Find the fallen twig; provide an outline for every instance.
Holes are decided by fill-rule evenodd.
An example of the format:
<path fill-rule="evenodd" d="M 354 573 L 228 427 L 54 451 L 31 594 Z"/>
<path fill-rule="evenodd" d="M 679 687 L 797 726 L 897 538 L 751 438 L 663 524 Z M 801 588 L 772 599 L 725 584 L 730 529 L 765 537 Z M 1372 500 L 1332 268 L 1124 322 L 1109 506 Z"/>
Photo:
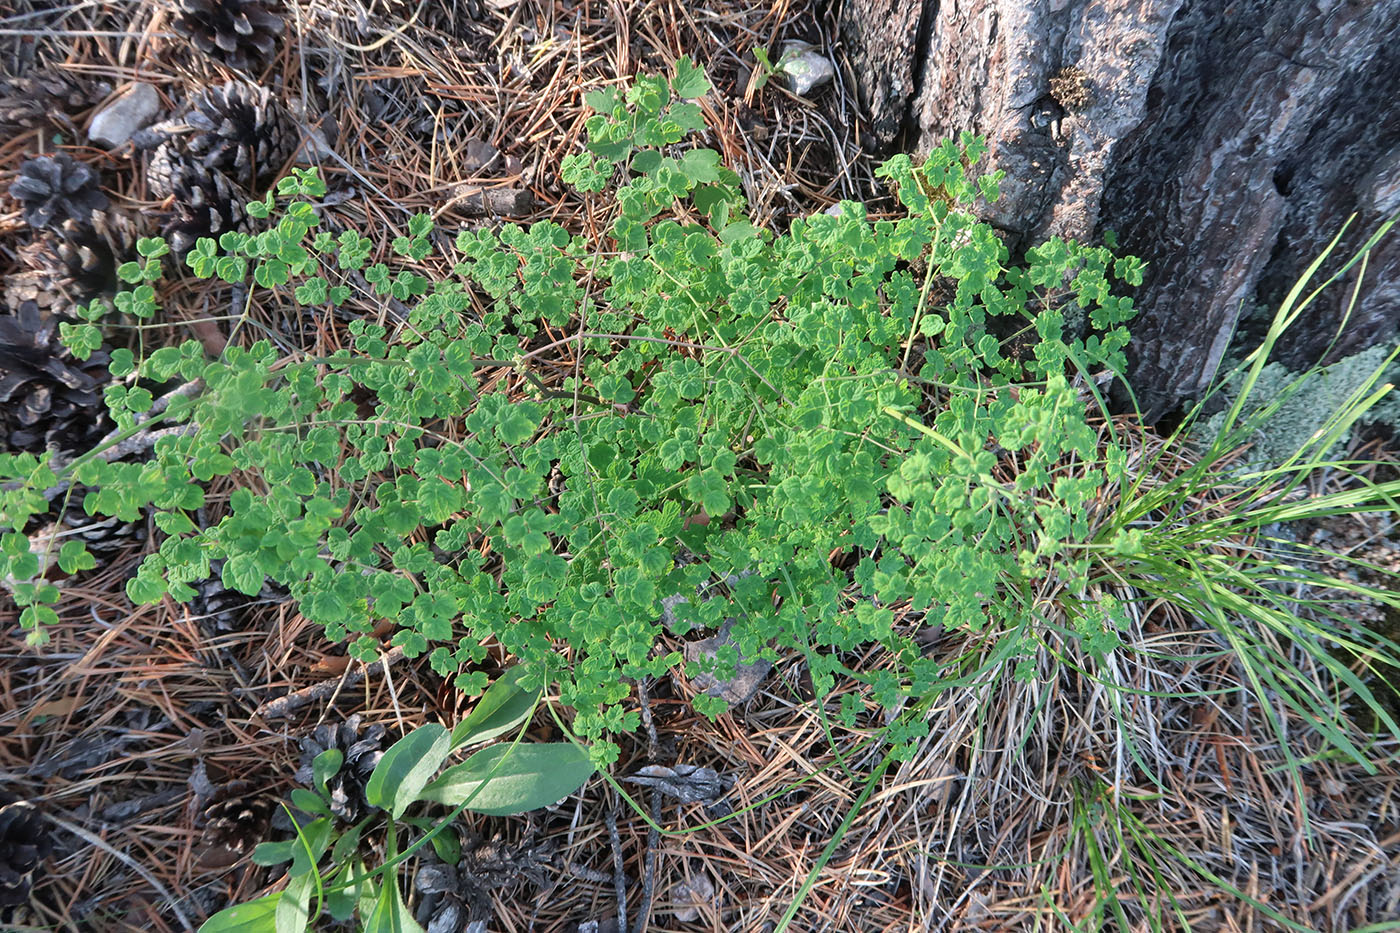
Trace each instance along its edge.
<path fill-rule="evenodd" d="M 402 647 L 395 647 L 378 660 L 367 665 L 348 667 L 340 678 L 321 682 L 298 690 L 260 705 L 254 712 L 254 717 L 270 720 L 285 718 L 305 706 L 335 694 L 346 686 L 353 686 L 367 676 L 377 674 L 403 657 Z"/>
<path fill-rule="evenodd" d="M 613 860 L 613 880 L 617 903 L 618 933 L 628 933 L 627 916 L 627 900 L 626 893 L 627 881 L 620 837 L 617 827 L 616 799 L 605 815 L 605 820 L 611 844 Z"/>

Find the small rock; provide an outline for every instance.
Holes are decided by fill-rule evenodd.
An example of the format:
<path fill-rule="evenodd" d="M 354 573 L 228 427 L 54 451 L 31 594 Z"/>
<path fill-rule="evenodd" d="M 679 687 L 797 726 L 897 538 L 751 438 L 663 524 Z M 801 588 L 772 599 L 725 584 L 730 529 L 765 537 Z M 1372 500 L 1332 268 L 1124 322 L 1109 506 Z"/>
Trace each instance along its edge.
<path fill-rule="evenodd" d="M 835 70 L 831 61 L 817 52 L 810 43 L 794 40 L 784 44 L 783 54 L 778 63 L 777 68 L 788 76 L 792 91 L 799 96 L 806 96 L 810 91 L 833 78 Z"/>
<path fill-rule="evenodd" d="M 194 798 L 193 806 L 197 809 L 202 809 L 215 792 L 215 785 L 209 780 L 206 764 L 202 759 L 198 759 L 188 781 L 189 789 Z"/>
<path fill-rule="evenodd" d="M 950 801 L 956 784 L 966 778 L 966 774 L 948 761 L 933 759 L 920 761 L 916 777 L 912 767 L 908 775 L 909 781 L 918 780 L 926 783 L 928 788 L 926 802 L 927 807 L 941 809 L 946 808 Z"/>
<path fill-rule="evenodd" d="M 705 875 L 701 874 L 673 886 L 671 890 L 671 898 L 678 906 L 675 912 L 675 919 L 681 922 L 693 922 L 699 918 L 701 908 L 713 905 L 715 893 L 713 885 Z"/>
<path fill-rule="evenodd" d="M 124 144 L 138 131 L 153 121 L 161 108 L 160 96 L 153 85 L 142 83 L 133 83 L 114 100 L 93 117 L 88 132 L 88 139 L 109 148 L 115 148 Z"/>
<path fill-rule="evenodd" d="M 739 662 L 733 677 L 723 681 L 711 674 L 700 673 L 691 680 L 696 689 L 725 700 L 732 706 L 742 705 L 754 696 L 773 667 L 773 663 L 761 659 L 750 661 L 739 651 Z M 737 652 L 737 646 L 730 634 L 733 624 L 733 619 L 725 622 L 716 635 L 687 644 L 684 649 L 686 660 L 691 661 L 701 658 L 713 659 L 722 646 L 734 646 Z"/>
<path fill-rule="evenodd" d="M 617 933 L 619 928 L 617 919 L 614 917 L 609 917 L 602 920 L 590 920 L 580 923 L 574 933 Z"/>
<path fill-rule="evenodd" d="M 466 142 L 462 158 L 461 171 L 467 175 L 475 175 L 489 164 L 496 158 L 498 151 L 495 146 L 488 142 L 473 137 Z"/>
<path fill-rule="evenodd" d="M 296 152 L 296 163 L 301 164 L 318 164 L 334 155 L 334 144 L 338 136 L 338 129 L 334 117 L 328 114 L 309 115 L 304 100 L 294 97 L 287 102 L 288 109 L 299 124 L 303 135 L 302 141 Z"/>
<path fill-rule="evenodd" d="M 680 623 L 676 610 L 677 606 L 689 604 L 690 600 L 685 595 L 675 594 L 661 598 L 662 611 L 661 620 L 668 630 L 674 632 Z"/>
<path fill-rule="evenodd" d="M 528 190 L 511 187 L 484 188 L 480 186 L 460 184 L 453 188 L 451 204 L 471 216 L 492 215 L 520 216 L 530 213 L 533 209 L 533 197 Z"/>
<path fill-rule="evenodd" d="M 1319 785 L 1324 794 L 1335 797 L 1340 797 L 1347 791 L 1348 785 L 1332 777 L 1328 776 L 1323 778 Z"/>
<path fill-rule="evenodd" d="M 326 131 L 320 127 L 313 127 L 306 130 L 304 139 L 297 151 L 296 163 L 306 165 L 317 164 L 331 157 L 334 151 L 328 140 Z"/>

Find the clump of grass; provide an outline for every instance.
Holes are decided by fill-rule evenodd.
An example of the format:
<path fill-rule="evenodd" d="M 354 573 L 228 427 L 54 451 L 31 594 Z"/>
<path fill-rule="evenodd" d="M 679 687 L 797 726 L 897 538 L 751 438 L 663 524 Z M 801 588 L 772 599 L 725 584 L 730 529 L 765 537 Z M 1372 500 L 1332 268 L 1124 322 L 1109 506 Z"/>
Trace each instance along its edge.
<path fill-rule="evenodd" d="M 1226 412 L 1207 422 L 1204 400 L 1169 438 L 1156 435 L 1131 416 L 1098 420 L 1098 461 L 1076 465 L 1110 475 L 1080 549 L 1092 564 L 1088 587 L 1072 593 L 1048 576 L 1033 590 L 1011 594 L 1035 607 L 1042 624 L 1022 641 L 1021 677 L 1011 676 L 1005 643 L 972 636 L 939 645 L 946 681 L 908 713 L 929 718 L 930 730 L 914 757 L 892 771 L 896 792 L 880 795 L 878 811 L 850 821 L 902 858 L 935 925 L 999 923 L 1037 929 L 1214 929 L 1231 922 L 1283 929 L 1390 929 L 1399 893 L 1357 885 L 1400 857 L 1400 834 L 1386 831 L 1379 814 L 1393 812 L 1400 733 L 1384 692 L 1400 670 L 1400 645 L 1357 620 L 1352 600 L 1400 610 L 1394 573 L 1312 543 L 1290 530 L 1331 516 L 1399 512 L 1400 480 L 1378 480 L 1375 461 L 1343 458 L 1339 444 L 1392 390 L 1380 382 L 1397 353 L 1379 354 L 1305 436 L 1270 462 L 1247 452 L 1308 378 L 1306 373 L 1281 391 L 1259 392 L 1273 346 L 1321 291 L 1366 259 L 1388 223 L 1335 275 L 1314 287 L 1314 276 L 1337 242 L 1315 261 L 1281 305 L 1263 342 L 1223 381 L 1238 389 Z M 1103 639 L 1084 638 L 1093 623 L 1104 624 Z"/>

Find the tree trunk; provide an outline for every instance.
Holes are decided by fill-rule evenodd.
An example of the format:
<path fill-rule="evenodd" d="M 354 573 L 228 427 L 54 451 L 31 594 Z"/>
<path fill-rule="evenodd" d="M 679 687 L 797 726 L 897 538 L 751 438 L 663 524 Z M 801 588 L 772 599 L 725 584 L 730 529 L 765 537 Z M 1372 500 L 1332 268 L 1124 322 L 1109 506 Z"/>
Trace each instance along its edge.
<path fill-rule="evenodd" d="M 1258 327 L 1257 305 L 1275 305 L 1353 213 L 1358 213 L 1326 274 L 1400 207 L 1400 0 L 923 0 L 841 0 L 841 37 L 878 145 L 925 153 L 935 141 L 968 130 L 988 137 L 987 170 L 1006 170 L 1002 200 L 985 208 L 984 217 L 1026 246 L 1052 235 L 1091 240 L 1113 229 L 1122 250 L 1148 261 L 1146 280 L 1137 292 L 1131 379 L 1145 413 L 1153 420 L 1205 390 L 1238 328 Z M 1355 273 L 1322 297 L 1281 344 L 1275 357 L 1298 370 L 1327 353 L 1332 360 L 1395 337 L 1400 325 L 1400 235 L 1387 237 L 1373 254 L 1357 303 L 1339 341 L 1329 350 L 1351 296 Z"/>

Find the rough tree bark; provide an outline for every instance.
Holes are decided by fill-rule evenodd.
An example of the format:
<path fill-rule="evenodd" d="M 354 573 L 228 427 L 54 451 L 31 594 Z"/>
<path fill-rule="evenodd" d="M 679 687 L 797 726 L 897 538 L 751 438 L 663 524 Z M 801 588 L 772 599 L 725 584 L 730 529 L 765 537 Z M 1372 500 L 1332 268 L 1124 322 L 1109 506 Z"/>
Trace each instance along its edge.
<path fill-rule="evenodd" d="M 1354 247 L 1400 208 L 1400 0 L 922 0 L 841 0 L 840 25 L 848 67 L 861 91 L 875 145 L 923 153 L 936 141 L 965 130 L 984 134 L 990 145 L 986 168 L 1006 170 L 1003 199 L 985 209 L 986 218 L 1024 245 L 1051 235 L 1090 239 L 1114 229 L 1124 250 L 1149 261 L 1146 282 L 1138 291 L 1131 378 L 1146 413 L 1154 420 L 1209 385 L 1236 330 L 1259 303 L 1272 307 L 1353 213 L 1359 213 L 1338 253 Z M 1371 261 L 1356 308 L 1329 360 L 1393 339 L 1400 328 L 1400 238 L 1399 233 L 1382 242 Z M 1285 339 L 1276 357 L 1297 370 L 1328 352 L 1350 296 L 1348 288 L 1333 288 Z"/>

